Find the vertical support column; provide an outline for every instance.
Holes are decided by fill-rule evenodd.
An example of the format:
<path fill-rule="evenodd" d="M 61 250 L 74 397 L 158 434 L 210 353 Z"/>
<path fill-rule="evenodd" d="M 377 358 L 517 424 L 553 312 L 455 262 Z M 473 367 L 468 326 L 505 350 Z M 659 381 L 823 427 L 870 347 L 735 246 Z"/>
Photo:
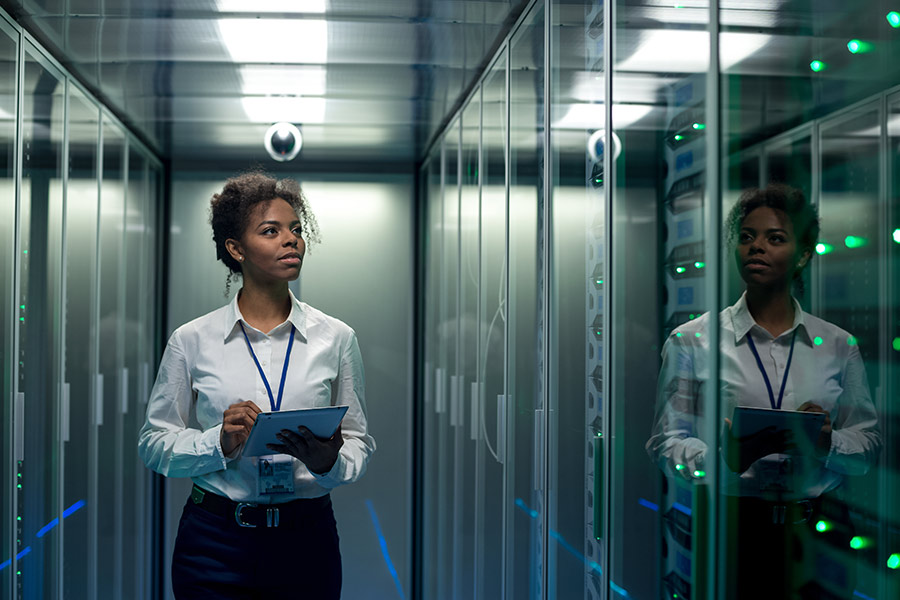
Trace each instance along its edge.
<path fill-rule="evenodd" d="M 716 441 L 719 435 L 718 426 L 722 422 L 718 394 L 719 362 L 719 344 L 720 332 L 718 314 L 720 305 L 721 285 L 727 275 L 721 256 L 721 203 L 720 194 L 723 166 L 721 155 L 721 122 L 719 24 L 719 0 L 710 0 L 708 21 L 710 48 L 706 82 L 707 158 L 706 168 L 707 176 L 704 233 L 706 244 L 707 273 L 711 274 L 712 281 L 706 281 L 705 305 L 713 317 L 709 319 L 709 376 L 712 384 L 704 386 L 703 399 L 707 416 L 703 439 Z M 724 597 L 724 577 L 719 578 L 716 562 L 721 553 L 718 547 L 719 531 L 725 532 L 724 514 L 720 520 L 718 487 L 720 461 L 714 460 L 709 466 L 704 484 L 695 483 L 695 498 L 698 506 L 705 506 L 707 511 L 696 511 L 693 521 L 698 530 L 695 538 L 698 545 L 694 560 L 696 599 Z M 706 493 L 706 503 L 702 498 Z"/>
<path fill-rule="evenodd" d="M 542 492 L 541 513 L 542 564 L 541 599 L 549 598 L 550 582 L 550 562 L 551 551 L 549 530 L 551 522 L 550 508 L 551 484 L 550 470 L 551 410 L 550 398 L 551 306 L 551 250 L 552 232 L 551 189 L 552 173 L 550 101 L 551 97 L 551 48 L 552 0 L 544 0 L 543 63 L 543 121 L 542 182 L 541 225 L 538 230 L 542 232 L 539 283 L 542 300 L 537 321 L 543 325 L 543 331 L 538 331 L 542 347 L 540 351 L 541 360 L 541 409 L 536 411 L 535 418 L 542 433 L 536 459 Z"/>
<path fill-rule="evenodd" d="M 609 277 L 613 272 L 613 201 L 616 183 L 616 162 L 615 153 L 606 149 L 614 149 L 612 108 L 613 104 L 613 76 L 615 29 L 615 0 L 603 0 L 603 11 L 604 117 L 605 128 L 603 142 L 604 146 L 603 161 L 604 182 L 603 271 L 607 276 L 607 283 L 603 295 L 604 309 L 602 313 L 602 323 L 604 334 L 602 340 L 602 392 L 598 400 L 600 404 L 602 423 L 595 446 L 595 455 L 600 452 L 595 464 L 595 478 L 598 470 L 601 486 L 594 498 L 595 504 L 600 503 L 600 508 L 595 511 L 595 518 L 600 520 L 601 525 L 596 536 L 605 538 L 599 543 L 604 552 L 597 562 L 601 564 L 604 598 L 610 598 L 610 559 L 611 543 L 609 531 L 612 460 L 609 448 L 611 437 L 606 430 L 612 422 L 612 399 L 615 393 L 614 378 L 610 376 L 611 364 L 610 340 L 614 338 L 612 330 L 612 312 L 614 308 L 613 291 L 618 284 L 615 277 Z"/>

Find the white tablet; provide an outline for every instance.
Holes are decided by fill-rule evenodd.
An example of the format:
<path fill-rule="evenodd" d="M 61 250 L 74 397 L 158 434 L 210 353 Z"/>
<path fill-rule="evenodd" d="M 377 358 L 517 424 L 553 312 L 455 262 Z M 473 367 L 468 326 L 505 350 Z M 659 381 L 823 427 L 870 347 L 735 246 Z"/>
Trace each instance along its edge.
<path fill-rule="evenodd" d="M 267 444 L 283 444 L 276 437 L 277 433 L 284 429 L 296 431 L 299 426 L 306 426 L 316 437 L 327 439 L 332 437 L 348 409 L 348 406 L 331 406 L 329 407 L 259 413 L 242 452 L 242 456 L 257 456 L 274 454 L 273 450 L 266 447 Z"/>
<path fill-rule="evenodd" d="M 794 432 L 794 438 L 796 442 L 801 443 L 806 442 L 814 445 L 817 440 L 825 419 L 825 414 L 812 412 L 784 410 L 779 410 L 768 408 L 746 407 L 735 407 L 732 423 L 732 435 L 738 439 L 758 432 L 768 427 L 775 427 L 775 431 L 790 430 Z"/>

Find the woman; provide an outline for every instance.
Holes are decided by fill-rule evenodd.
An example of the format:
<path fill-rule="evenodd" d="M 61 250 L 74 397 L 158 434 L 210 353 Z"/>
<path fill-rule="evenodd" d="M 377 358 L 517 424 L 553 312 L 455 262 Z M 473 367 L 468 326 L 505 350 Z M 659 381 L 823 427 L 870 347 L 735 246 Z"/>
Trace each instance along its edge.
<path fill-rule="evenodd" d="M 669 475 L 690 480 L 702 478 L 715 460 L 721 460 L 720 476 L 733 546 L 729 545 L 729 590 L 741 598 L 784 598 L 819 585 L 791 567 L 809 560 L 810 540 L 830 539 L 847 551 L 852 533 L 845 503 L 832 500 L 845 475 L 864 475 L 880 451 L 880 440 L 861 355 L 853 337 L 839 327 L 804 312 L 790 292 L 794 283 L 802 287 L 801 274 L 813 257 L 819 230 L 818 215 L 799 191 L 783 185 L 771 185 L 764 189 L 745 191 L 729 215 L 728 229 L 735 246 L 735 259 L 746 289 L 738 302 L 720 313 L 719 394 L 724 419 L 719 452 L 710 452 L 708 443 L 697 436 L 704 430 L 702 388 L 709 380 L 708 313 L 675 329 L 666 341 L 658 386 L 658 409 L 653 434 L 646 446 L 651 457 Z M 731 434 L 731 416 L 737 406 L 824 413 L 824 421 L 816 441 L 808 443 L 774 427 L 740 439 Z M 839 525 L 827 536 L 814 537 L 812 527 L 823 515 Z M 848 569 L 844 588 L 849 584 L 853 569 Z"/>
<path fill-rule="evenodd" d="M 163 357 L 139 440 L 139 453 L 148 467 L 168 477 L 191 477 L 195 484 L 179 524 L 172 565 L 173 588 L 177 598 L 340 598 L 341 564 L 337 532 L 329 494 L 333 487 L 359 480 L 376 445 L 367 432 L 362 361 L 354 332 L 345 324 L 295 299 L 287 284 L 299 276 L 306 249 L 305 235 L 311 242 L 317 239 L 317 225 L 295 181 L 276 180 L 260 173 L 250 173 L 229 180 L 211 202 L 211 221 L 218 259 L 243 280 L 243 287 L 229 304 L 180 327 L 172 334 Z M 243 457 L 241 450 L 260 411 L 331 406 L 349 405 L 344 421 L 331 439 L 318 439 L 305 429 L 282 431 L 270 457 Z"/>

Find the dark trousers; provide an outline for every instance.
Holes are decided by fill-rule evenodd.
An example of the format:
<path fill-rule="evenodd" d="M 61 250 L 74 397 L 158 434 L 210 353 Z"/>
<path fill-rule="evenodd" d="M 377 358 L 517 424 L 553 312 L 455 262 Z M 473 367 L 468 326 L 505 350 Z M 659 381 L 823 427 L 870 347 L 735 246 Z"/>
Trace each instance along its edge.
<path fill-rule="evenodd" d="M 242 528 L 235 519 L 214 514 L 196 505 L 189 497 L 179 524 L 172 561 L 172 581 L 175 598 L 188 600 L 225 599 L 243 600 L 270 598 L 323 600 L 339 600 L 341 591 L 342 571 L 337 530 L 330 497 L 298 512 L 294 508 L 288 517 L 282 516 L 278 527 Z"/>
<path fill-rule="evenodd" d="M 852 598 L 856 575 L 855 555 L 849 544 L 854 534 L 846 505 L 833 498 L 816 498 L 804 503 L 789 505 L 782 510 L 772 503 L 753 498 L 730 498 L 725 502 L 728 525 L 727 587 L 730 598 L 737 600 L 765 599 L 770 600 L 826 600 Z M 828 524 L 828 531 L 816 531 L 816 525 L 820 520 Z"/>

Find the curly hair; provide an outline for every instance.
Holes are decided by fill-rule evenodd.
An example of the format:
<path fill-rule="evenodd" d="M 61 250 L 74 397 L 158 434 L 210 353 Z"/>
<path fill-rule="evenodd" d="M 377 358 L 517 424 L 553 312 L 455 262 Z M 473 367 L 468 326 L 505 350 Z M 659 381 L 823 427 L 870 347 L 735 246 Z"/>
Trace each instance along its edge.
<path fill-rule="evenodd" d="M 734 251 L 742 223 L 752 211 L 760 207 L 767 207 L 784 212 L 791 221 L 799 251 L 809 251 L 811 258 L 816 255 L 815 249 L 820 231 L 820 220 L 816 207 L 807 202 L 801 190 L 779 183 L 771 183 L 762 189 L 752 188 L 744 191 L 729 213 L 725 225 L 727 233 L 729 249 Z M 801 293 L 803 292 L 803 283 L 801 279 L 802 270 L 798 270 L 793 277 Z"/>
<path fill-rule="evenodd" d="M 231 239 L 239 240 L 245 232 L 251 213 L 258 204 L 265 203 L 277 198 L 283 199 L 293 207 L 301 223 L 304 240 L 308 247 L 320 241 L 317 222 L 298 183 L 291 179 L 276 179 L 260 171 L 250 171 L 227 180 L 221 192 L 213 195 L 210 204 L 210 221 L 218 260 L 222 261 L 229 270 L 229 279 L 242 273 L 241 264 L 230 255 L 226 247 L 226 240 Z"/>

